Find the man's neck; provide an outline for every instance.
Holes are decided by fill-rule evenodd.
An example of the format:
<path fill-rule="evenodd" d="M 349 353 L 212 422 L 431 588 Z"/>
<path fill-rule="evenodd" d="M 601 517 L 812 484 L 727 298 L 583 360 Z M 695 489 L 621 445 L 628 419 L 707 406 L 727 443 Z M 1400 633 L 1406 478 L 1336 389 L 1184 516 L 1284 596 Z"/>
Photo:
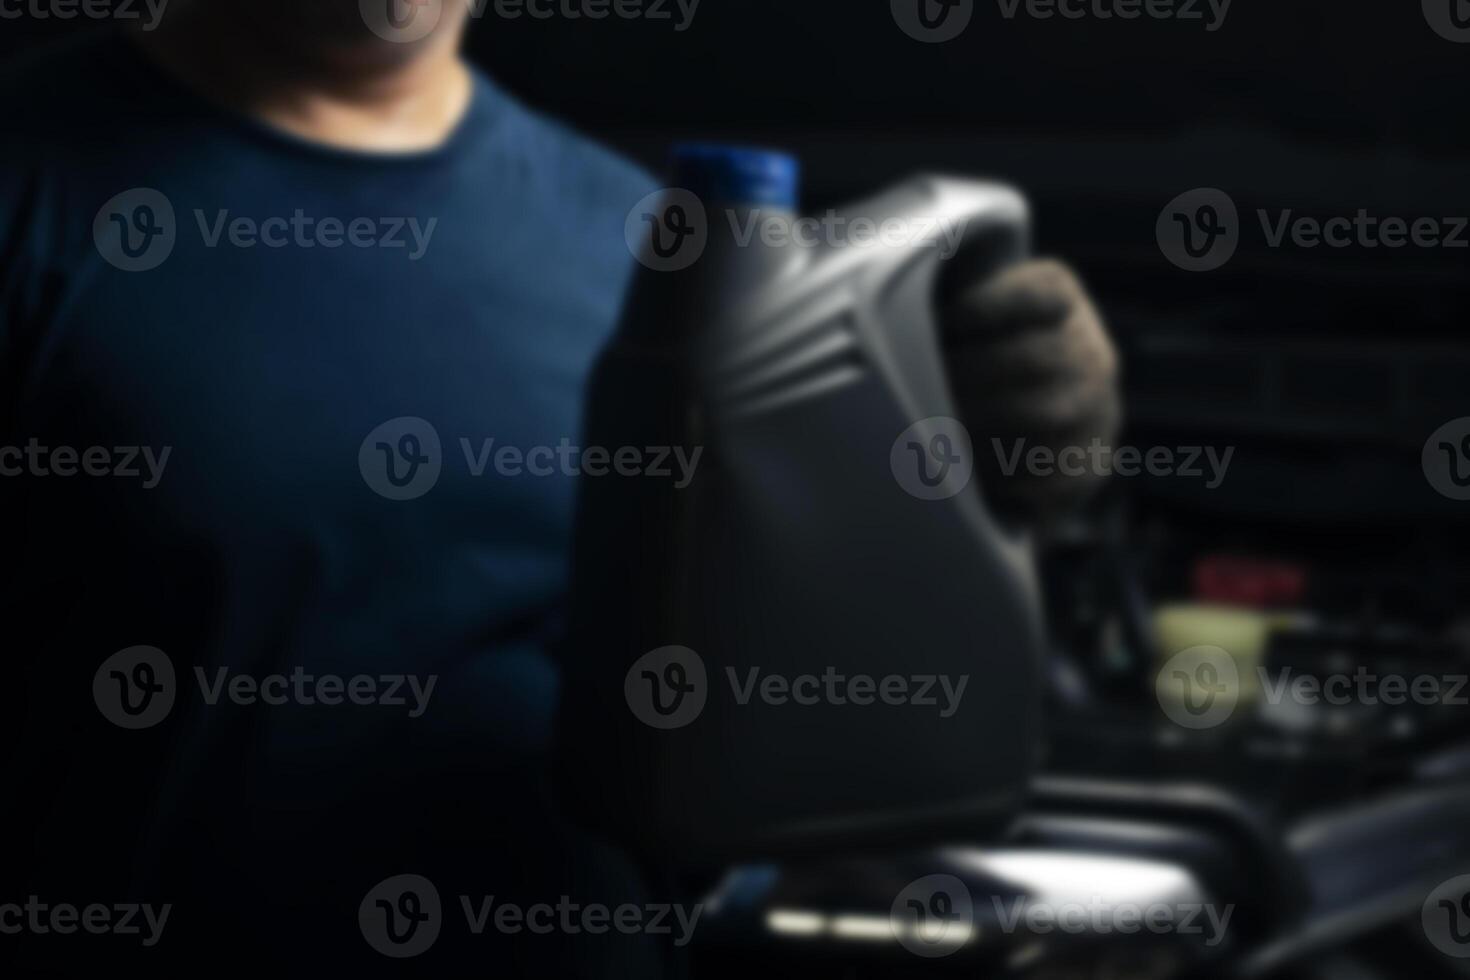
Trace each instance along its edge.
<path fill-rule="evenodd" d="M 191 10 L 194 16 L 178 18 L 155 31 L 134 36 L 148 58 L 201 96 L 303 139 L 335 147 L 371 152 L 396 153 L 430 150 L 444 143 L 469 108 L 473 87 L 471 74 L 458 53 L 461 30 L 448 28 L 416 45 L 398 45 L 369 36 L 349 44 L 325 42 L 318 48 L 298 44 L 292 47 L 251 31 L 249 25 Z"/>

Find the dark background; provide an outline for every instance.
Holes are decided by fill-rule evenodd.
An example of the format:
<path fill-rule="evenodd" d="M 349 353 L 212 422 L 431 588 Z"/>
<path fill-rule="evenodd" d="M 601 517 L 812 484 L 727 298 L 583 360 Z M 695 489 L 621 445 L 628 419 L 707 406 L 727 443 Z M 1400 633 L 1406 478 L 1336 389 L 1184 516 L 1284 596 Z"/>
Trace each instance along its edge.
<path fill-rule="evenodd" d="M 1152 533 L 1180 555 L 1179 572 L 1160 571 L 1152 584 L 1162 594 L 1186 590 L 1188 556 L 1224 550 L 1305 562 L 1323 584 L 1319 601 L 1343 609 L 1382 609 L 1432 621 L 1455 615 L 1453 597 L 1467 585 L 1458 556 L 1466 509 L 1433 493 L 1420 470 L 1420 452 L 1430 431 L 1469 412 L 1470 249 L 1268 249 L 1253 216 L 1257 208 L 1307 215 L 1450 216 L 1470 214 L 1462 93 L 1470 76 L 1470 46 L 1451 43 L 1431 30 L 1419 3 L 1236 0 L 1219 31 L 1199 21 L 1005 20 L 994 0 L 980 0 L 967 33 L 944 45 L 919 44 L 900 31 L 882 0 L 705 0 L 687 33 L 656 22 L 483 21 L 471 37 L 475 57 L 522 98 L 614 143 L 656 168 L 672 139 L 747 139 L 796 150 L 805 162 L 807 205 L 815 210 L 924 170 L 997 177 L 1024 187 L 1035 207 L 1038 249 L 1073 262 L 1096 292 L 1124 351 L 1132 444 L 1232 444 L 1239 449 L 1225 488 L 1206 492 L 1192 480 L 1136 481 L 1121 489 L 1140 534 Z M 1155 220 L 1174 195 L 1204 185 L 1226 190 L 1249 228 L 1232 263 L 1213 273 L 1185 273 L 1164 260 L 1155 241 Z"/>

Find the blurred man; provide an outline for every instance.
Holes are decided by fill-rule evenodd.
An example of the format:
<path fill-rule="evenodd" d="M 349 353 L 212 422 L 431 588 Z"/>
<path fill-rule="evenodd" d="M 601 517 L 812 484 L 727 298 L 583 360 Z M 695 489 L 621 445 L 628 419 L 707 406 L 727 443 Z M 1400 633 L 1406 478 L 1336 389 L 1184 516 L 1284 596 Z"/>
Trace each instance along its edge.
<path fill-rule="evenodd" d="M 550 976 L 658 976 L 672 944 L 621 932 L 506 930 L 492 924 L 499 906 L 645 902 L 634 876 L 615 854 L 564 826 L 542 778 L 558 675 L 547 653 L 564 587 L 573 487 L 570 477 L 489 480 L 456 463 L 464 445 L 556 446 L 578 433 L 583 378 L 614 323 L 633 262 L 622 237 L 627 210 L 655 186 L 640 170 L 527 110 L 458 56 L 466 10 L 449 2 L 433 31 L 409 44 L 368 28 L 357 0 L 174 2 L 154 32 L 89 39 L 11 73 L 0 173 L 0 436 L 7 565 L 4 593 L 12 668 L 3 828 L 8 842 L 0 902 L 31 903 L 0 942 L 25 968 L 66 972 L 82 962 L 259 963 L 296 972 L 343 964 L 356 972 L 397 965 L 373 950 L 367 919 L 415 930 L 433 910 L 373 897 L 380 882 L 410 872 L 432 881 L 445 920 L 432 963 Z M 958 390 L 976 433 L 1081 445 L 1116 424 L 1115 357 L 1091 305 L 1065 268 L 1039 262 L 962 292 L 948 312 Z M 439 467 L 431 488 L 409 501 L 396 481 L 376 487 L 354 461 L 384 448 L 409 466 Z M 1011 505 L 1045 510 L 1077 489 L 1025 486 Z"/>

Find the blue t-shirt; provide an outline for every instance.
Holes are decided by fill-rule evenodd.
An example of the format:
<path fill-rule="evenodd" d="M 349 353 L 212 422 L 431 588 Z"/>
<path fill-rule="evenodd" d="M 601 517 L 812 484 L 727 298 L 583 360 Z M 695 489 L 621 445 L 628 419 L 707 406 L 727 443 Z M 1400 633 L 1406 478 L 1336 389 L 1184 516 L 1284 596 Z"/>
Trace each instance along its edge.
<path fill-rule="evenodd" d="M 383 156 L 311 145 L 211 106 L 159 73 L 123 40 L 109 35 L 49 54 L 6 78 L 12 98 L 0 124 L 0 499 L 5 545 L 4 621 L 9 635 L 4 828 L 22 853 L 0 882 L 0 901 L 173 903 L 154 963 L 212 948 L 230 957 L 326 964 L 379 963 L 358 927 L 359 902 L 383 879 L 412 872 L 436 885 L 446 921 L 430 962 L 522 966 L 544 975 L 650 976 L 641 948 L 627 936 L 468 934 L 464 901 L 620 903 L 631 893 L 613 857 L 564 826 L 543 783 L 558 674 L 547 651 L 565 586 L 574 482 L 565 454 L 577 447 L 584 379 L 613 325 L 634 263 L 623 240 L 626 214 L 653 186 L 640 170 L 536 115 L 478 76 L 471 109 L 445 145 L 430 152 Z M 10 946 L 39 964 L 128 953 L 136 938 L 26 935 Z"/>

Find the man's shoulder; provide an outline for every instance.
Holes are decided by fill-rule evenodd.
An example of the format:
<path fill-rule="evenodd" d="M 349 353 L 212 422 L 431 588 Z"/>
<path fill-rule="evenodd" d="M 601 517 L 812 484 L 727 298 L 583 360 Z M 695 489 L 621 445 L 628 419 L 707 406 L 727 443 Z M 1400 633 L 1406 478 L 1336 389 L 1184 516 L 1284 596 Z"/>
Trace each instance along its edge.
<path fill-rule="evenodd" d="M 625 212 L 642 197 L 656 189 L 656 180 L 641 166 L 571 126 L 510 97 L 483 76 L 478 76 L 478 82 L 501 106 L 499 124 L 505 127 L 506 145 L 514 146 L 526 165 L 541 177 L 543 185 L 566 200 L 593 207 L 616 206 Z"/>

